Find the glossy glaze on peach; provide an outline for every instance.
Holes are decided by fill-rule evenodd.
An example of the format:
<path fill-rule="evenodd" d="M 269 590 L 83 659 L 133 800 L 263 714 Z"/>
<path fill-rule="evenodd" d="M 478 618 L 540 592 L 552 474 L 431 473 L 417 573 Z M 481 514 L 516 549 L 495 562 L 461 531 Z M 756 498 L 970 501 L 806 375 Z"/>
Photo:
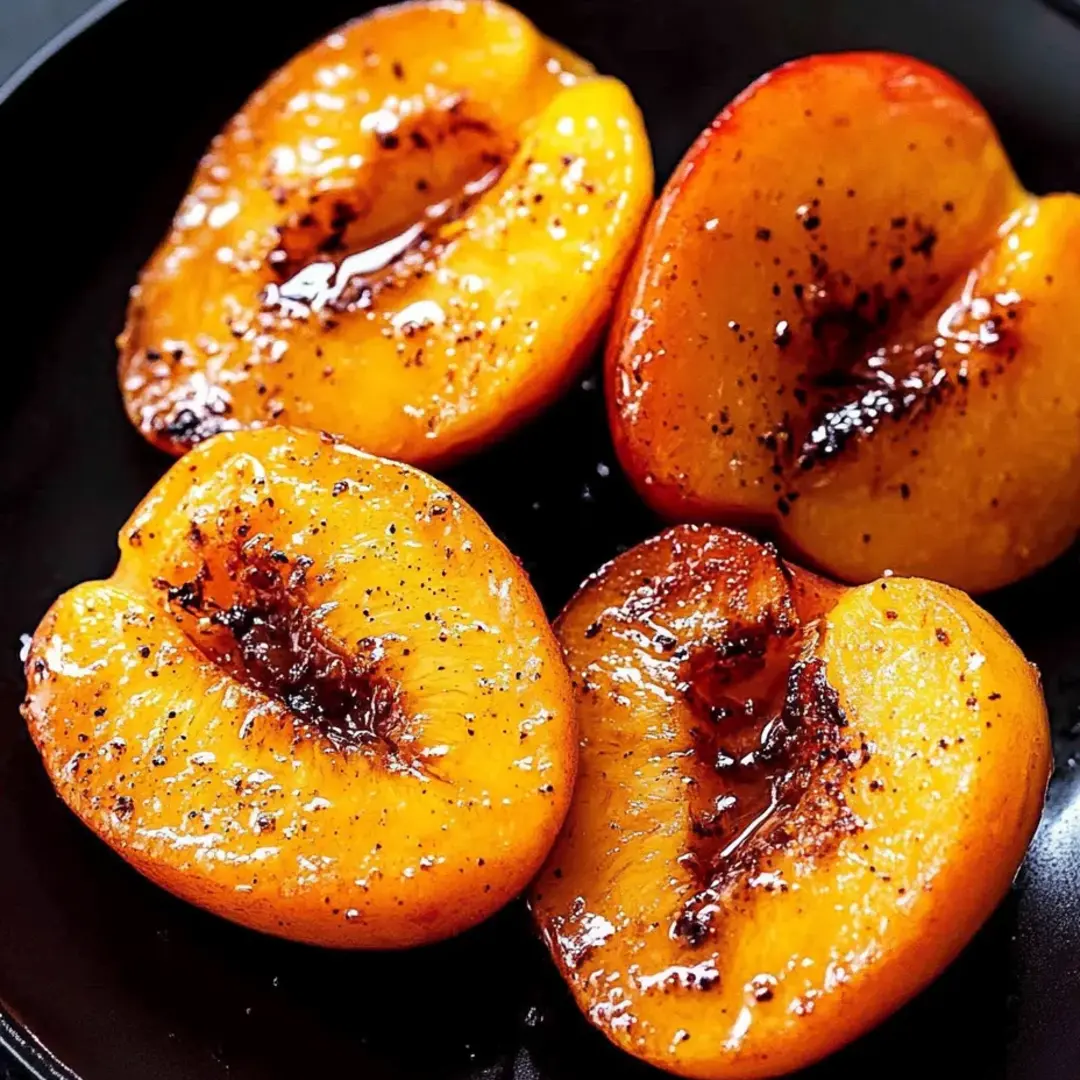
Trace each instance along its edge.
<path fill-rule="evenodd" d="M 934 978 L 965 944 L 1007 890 L 1039 817 L 1050 765 L 1047 717 L 1036 673 L 997 624 L 959 591 L 920 580 L 889 578 L 856 588 L 837 587 L 781 561 L 774 550 L 730 529 L 678 525 L 615 559 L 585 583 L 555 626 L 574 680 L 581 733 L 580 773 L 568 820 L 531 896 L 532 909 L 553 956 L 586 1016 L 618 1046 L 666 1070 L 697 1078 L 771 1077 L 808 1065 L 868 1030 Z"/>
<path fill-rule="evenodd" d="M 974 592 L 1001 586 L 1049 562 L 1071 542 L 1080 524 L 1080 319 L 1073 298 L 1080 283 L 1080 198 L 1070 194 L 1037 199 L 1018 183 L 988 117 L 971 95 L 941 72 L 903 56 L 861 53 L 803 58 L 764 76 L 723 111 L 687 154 L 655 209 L 621 299 L 606 362 L 610 419 L 621 461 L 644 499 L 669 518 L 768 523 L 804 559 L 846 581 L 866 581 L 887 570 L 944 580 Z"/>
<path fill-rule="evenodd" d="M 489 0 L 423 0 L 381 10 L 349 24 L 293 59 L 260 88 L 214 142 L 202 161 L 168 235 L 134 288 L 120 348 L 120 379 L 129 415 L 144 436 L 174 454 L 218 431 L 288 423 L 334 431 L 365 450 L 414 463 L 442 462 L 492 440 L 556 396 L 592 351 L 652 196 L 651 156 L 640 115 L 626 87 L 546 39 L 517 12 Z"/>
<path fill-rule="evenodd" d="M 141 872 L 179 896 L 246 926 L 302 941 L 341 947 L 402 947 L 445 937 L 481 921 L 519 892 L 536 872 L 564 817 L 574 779 L 576 748 L 568 677 L 540 603 L 515 559 L 453 491 L 411 467 L 371 457 L 315 434 L 275 428 L 222 435 L 193 450 L 167 473 L 122 529 L 120 564 L 110 580 L 80 584 L 57 600 L 38 628 L 27 657 L 26 719 L 56 790 L 84 822 Z"/>

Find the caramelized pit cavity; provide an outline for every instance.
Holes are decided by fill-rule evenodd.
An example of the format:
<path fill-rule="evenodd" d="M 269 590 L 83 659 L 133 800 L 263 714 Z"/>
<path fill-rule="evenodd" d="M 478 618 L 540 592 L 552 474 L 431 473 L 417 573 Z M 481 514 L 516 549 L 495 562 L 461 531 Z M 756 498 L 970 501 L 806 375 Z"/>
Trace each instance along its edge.
<path fill-rule="evenodd" d="M 814 198 L 798 208 L 809 241 L 808 266 L 788 269 L 796 281 L 790 286 L 799 306 L 798 318 L 778 316 L 772 331 L 773 344 L 783 353 L 797 352 L 808 368 L 797 377 L 794 395 L 809 419 L 801 424 L 787 417 L 761 440 L 775 453 L 778 476 L 793 467 L 805 471 L 823 465 L 879 430 L 886 420 L 911 419 L 931 409 L 946 396 L 962 391 L 974 379 L 984 386 L 1018 352 L 1017 320 L 1023 309 L 1023 299 L 1015 290 L 980 290 L 979 270 L 969 272 L 957 301 L 946 305 L 945 300 L 958 283 L 941 275 L 935 267 L 938 233 L 932 225 L 903 213 L 868 229 L 867 245 L 882 257 L 882 276 L 872 283 L 857 282 L 846 272 L 832 266 L 824 237 L 822 200 Z M 932 333 L 916 329 L 937 314 Z M 771 287 L 778 297 L 786 287 L 779 280 Z M 741 324 L 730 323 L 730 328 L 744 340 Z M 769 240 L 770 229 L 758 229 L 758 239 Z M 956 206 L 948 201 L 944 212 L 953 213 Z M 896 279 L 905 268 L 909 279 Z M 789 512 L 781 499 L 781 513 Z"/>
<path fill-rule="evenodd" d="M 209 596 L 210 570 L 205 560 L 194 577 L 177 585 L 159 581 L 187 634 L 205 656 L 238 681 L 280 702 L 292 715 L 297 726 L 323 738 L 334 750 L 347 751 L 369 746 L 382 748 L 397 758 L 399 751 L 397 741 L 406 721 L 399 685 L 385 672 L 383 644 L 378 639 L 364 638 L 351 652 L 330 638 L 323 626 L 320 611 L 309 603 L 304 582 L 313 560 L 302 555 L 292 563 L 260 536 L 245 543 L 235 542 L 226 556 L 227 599 Z M 250 732 L 250 718 L 241 731 L 242 737 Z"/>
<path fill-rule="evenodd" d="M 478 199 L 500 179 L 517 146 L 488 119 L 472 114 L 460 96 L 439 109 L 399 118 L 388 115 L 387 130 L 375 134 L 382 151 L 363 187 L 339 188 L 332 191 L 281 193 L 282 202 L 294 205 L 278 227 L 278 244 L 267 259 L 277 279 L 266 285 L 259 299 L 263 310 L 269 317 L 307 319 L 313 314 L 325 319 L 350 310 L 370 308 L 378 292 L 426 273 L 429 261 L 445 246 L 445 229 L 467 214 Z"/>
<path fill-rule="evenodd" d="M 819 653 L 823 618 L 839 599 L 841 589 L 787 565 L 773 546 L 716 526 L 678 525 L 615 560 L 568 606 L 570 612 L 593 587 L 602 590 L 593 621 L 579 627 L 580 640 L 565 647 L 584 693 L 598 693 L 604 684 L 590 673 L 635 667 L 641 683 L 656 684 L 664 699 L 675 701 L 674 713 L 654 713 L 651 705 L 640 703 L 641 743 L 613 744 L 610 752 L 653 754 L 652 739 L 667 742 L 674 799 L 686 800 L 687 826 L 678 861 L 685 874 L 670 878 L 675 904 L 667 931 L 672 939 L 694 949 L 717 937 L 723 912 L 761 890 L 786 889 L 780 874 L 770 871 L 770 858 L 780 854 L 810 857 L 827 852 L 863 826 L 845 800 L 846 780 L 869 759 L 870 748 L 843 709 Z M 569 913 L 550 915 L 541 930 L 568 968 L 578 968 L 618 930 L 614 924 L 592 907 L 598 897 L 579 896 Z M 658 978 L 701 990 L 716 986 L 720 976 L 709 960 L 668 969 Z M 622 700 L 625 674 L 620 674 L 612 695 Z M 652 814 L 645 804 L 635 801 L 633 810 Z"/>
<path fill-rule="evenodd" d="M 683 665 L 683 692 L 693 715 L 690 831 L 687 850 L 680 860 L 701 887 L 686 901 L 671 927 L 673 935 L 695 946 L 707 939 L 721 900 L 762 868 L 770 855 L 795 844 L 801 850 L 822 849 L 858 825 L 844 801 L 838 780 L 856 766 L 846 736 L 847 719 L 835 689 L 827 681 L 824 659 L 807 655 L 809 629 L 775 625 L 767 619 L 752 628 L 734 630 L 720 642 L 700 643 L 691 648 Z"/>
<path fill-rule="evenodd" d="M 947 307 L 939 318 L 933 340 L 921 344 L 884 344 L 870 352 L 855 351 L 855 360 L 833 367 L 815 379 L 819 405 L 799 451 L 798 466 L 806 471 L 840 454 L 852 439 L 873 434 L 885 419 L 915 418 L 976 378 L 984 385 L 1015 357 L 1019 346 L 1017 329 L 1022 297 L 1013 290 L 977 296 L 975 273 L 968 280 L 961 299 Z M 864 342 L 870 338 L 858 333 L 855 341 Z"/>

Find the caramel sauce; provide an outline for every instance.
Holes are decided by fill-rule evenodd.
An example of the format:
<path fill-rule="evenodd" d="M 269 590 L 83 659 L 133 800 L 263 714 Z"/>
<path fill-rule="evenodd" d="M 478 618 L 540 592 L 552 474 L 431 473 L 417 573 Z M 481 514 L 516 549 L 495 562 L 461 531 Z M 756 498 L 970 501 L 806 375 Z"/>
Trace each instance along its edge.
<path fill-rule="evenodd" d="M 986 361 L 1008 361 L 1015 357 L 1019 346 L 1017 331 L 1021 299 L 1018 293 L 1007 291 L 985 296 L 976 295 L 976 274 L 970 274 L 960 299 L 947 307 L 938 320 L 934 339 L 927 343 L 883 346 L 845 366 L 835 367 L 815 380 L 821 394 L 819 406 L 798 456 L 798 466 L 805 470 L 834 458 L 856 437 L 872 435 L 887 419 L 913 418 L 933 407 L 946 396 L 966 386 L 974 375 L 985 381 L 991 373 Z M 863 341 L 868 331 L 860 326 L 855 341 Z"/>
<path fill-rule="evenodd" d="M 566 609 L 559 631 L 579 694 L 589 703 L 582 718 L 593 762 L 622 757 L 605 780 L 620 794 L 611 798 L 612 829 L 637 836 L 651 823 L 684 822 L 683 834 L 672 838 L 677 865 L 663 872 L 670 921 L 664 930 L 674 942 L 703 952 L 661 972 L 633 974 L 639 989 L 710 988 L 719 982 L 703 964 L 718 957 L 723 915 L 765 891 L 787 888 L 774 861 L 822 856 L 863 826 L 844 797 L 853 773 L 869 759 L 870 748 L 842 706 L 821 655 L 826 618 L 844 590 L 784 562 L 774 547 L 717 525 L 674 526 L 613 561 L 591 580 Z M 552 912 L 541 926 L 546 941 L 568 970 L 582 968 L 614 935 L 641 930 L 611 899 L 619 896 L 628 854 L 617 839 L 605 856 L 612 891 L 577 897 L 567 909 Z M 603 706 L 609 695 L 633 713 L 605 732 Z M 661 769 L 664 790 L 645 789 L 640 756 Z M 591 622 L 573 609 L 584 604 Z"/>
<path fill-rule="evenodd" d="M 182 617 L 186 631 L 205 656 L 238 681 L 277 700 L 290 712 L 299 726 L 319 735 L 336 750 L 350 750 L 377 743 L 397 755 L 396 735 L 404 724 L 404 714 L 398 685 L 384 672 L 382 644 L 373 638 L 360 641 L 355 652 L 348 652 L 326 635 L 317 612 L 307 601 L 303 581 L 311 560 L 300 558 L 286 580 L 282 575 L 283 554 L 244 547 L 230 557 L 232 597 L 226 606 L 206 596 L 206 566 L 192 579 L 174 587 L 159 581 L 167 591 L 168 602 L 199 621 L 193 626 Z"/>
<path fill-rule="evenodd" d="M 843 269 L 831 265 L 822 231 L 824 212 L 819 198 L 799 206 L 797 214 L 809 237 L 808 266 L 789 266 L 787 275 L 797 279 L 791 287 L 800 309 L 799 317 L 783 317 L 780 309 L 770 335 L 779 352 L 795 351 L 806 370 L 795 375 L 795 417 L 786 412 L 760 440 L 774 454 L 775 475 L 787 475 L 792 467 L 805 471 L 826 464 L 880 430 L 886 421 L 912 420 L 963 390 L 976 378 L 984 386 L 1019 352 L 1018 321 L 1024 302 L 1015 290 L 980 290 L 980 270 L 970 271 L 955 302 L 945 304 L 957 281 L 943 279 L 934 266 L 939 234 L 934 225 L 903 213 L 869 228 L 867 246 L 881 257 L 884 275 L 873 283 L 857 282 Z M 783 515 L 790 511 L 791 494 L 784 494 L 776 506 Z M 1005 237 L 1020 219 L 1014 217 L 1002 224 L 998 237 Z M 759 226 L 757 240 L 769 243 L 772 231 Z M 744 341 L 744 330 L 737 321 L 728 325 Z M 952 201 L 943 204 L 943 214 L 955 212 Z M 773 296 L 783 295 L 780 281 L 773 284 Z"/>
<path fill-rule="evenodd" d="M 396 189 L 391 213 L 365 188 L 337 189 L 330 196 L 319 193 L 297 196 L 302 208 L 289 214 L 277 229 L 279 243 L 267 259 L 277 279 L 266 284 L 258 300 L 264 312 L 300 320 L 323 312 L 330 314 L 369 308 L 377 292 L 397 268 L 415 274 L 445 246 L 440 237 L 447 226 L 468 214 L 474 203 L 499 181 L 516 149 L 485 120 L 465 115 L 460 101 L 446 113 L 420 117 L 378 136 L 384 154 L 407 162 L 414 180 L 405 193 Z M 416 169 L 417 159 L 429 162 L 428 168 Z M 448 171 L 444 166 L 448 155 L 454 164 Z"/>
<path fill-rule="evenodd" d="M 796 843 L 804 850 L 825 844 L 858 826 L 835 780 L 855 765 L 846 740 L 847 718 L 834 688 L 828 683 L 823 659 L 805 656 L 808 632 L 793 625 L 778 627 L 766 620 L 756 626 L 731 632 L 721 642 L 693 645 L 684 661 L 682 689 L 694 719 L 692 734 L 693 762 L 689 846 L 680 861 L 701 887 L 687 900 L 671 927 L 671 934 L 695 947 L 706 940 L 726 895 L 760 869 L 770 854 Z M 838 774 L 820 785 L 824 772 Z M 821 791 L 810 797 L 816 780 Z"/>

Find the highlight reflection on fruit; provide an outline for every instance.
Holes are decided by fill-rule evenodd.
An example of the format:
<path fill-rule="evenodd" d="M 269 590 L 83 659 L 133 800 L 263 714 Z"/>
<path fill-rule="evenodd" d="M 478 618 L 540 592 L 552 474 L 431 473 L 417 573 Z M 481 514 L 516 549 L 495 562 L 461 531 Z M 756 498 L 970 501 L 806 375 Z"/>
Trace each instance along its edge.
<path fill-rule="evenodd" d="M 521 15 L 491 0 L 425 1 L 383 9 L 348 25 L 290 61 L 260 89 L 214 141 L 201 163 L 166 239 L 141 274 L 120 342 L 120 377 L 128 413 L 143 435 L 174 454 L 218 431 L 280 423 L 332 430 L 365 450 L 416 463 L 442 462 L 485 444 L 544 406 L 573 377 L 596 343 L 652 195 L 651 156 L 640 114 L 626 88 L 543 36 Z"/>
<path fill-rule="evenodd" d="M 246 926 L 302 941 L 342 947 L 402 947 L 445 937 L 483 920 L 526 886 L 551 846 L 570 799 L 577 757 L 570 684 L 544 611 L 518 564 L 471 508 L 443 485 L 411 467 L 368 456 L 318 434 L 275 428 L 219 436 L 189 453 L 155 487 L 122 530 L 120 564 L 110 580 L 79 585 L 57 600 L 36 631 L 26 662 L 26 719 L 56 790 L 84 822 L 141 872 L 179 896 Z"/>
<path fill-rule="evenodd" d="M 1050 561 L 1071 542 L 1080 526 L 1080 317 L 1073 298 L 1080 283 L 1080 199 L 1071 194 L 1037 198 L 1020 187 L 986 114 L 969 93 L 936 69 L 904 57 L 870 53 L 812 57 L 789 64 L 762 78 L 724 110 L 688 153 L 655 209 L 621 300 L 607 360 L 608 409 L 621 461 L 645 500 L 668 517 L 770 523 L 791 549 L 844 580 L 865 581 L 886 570 L 932 577 L 978 592 L 1011 581 Z"/>
<path fill-rule="evenodd" d="M 774 549 L 726 528 L 678 525 L 616 558 L 586 582 L 555 625 L 575 684 L 582 753 L 575 797 L 562 833 L 533 889 L 532 908 L 549 948 L 584 1013 L 614 1043 L 651 1063 L 688 1077 L 768 1077 L 810 1064 L 877 1023 L 942 971 L 1004 895 L 1038 821 L 1050 765 L 1047 717 L 1037 675 L 999 625 L 958 590 L 916 579 L 887 578 L 859 587 L 839 587 L 780 560 Z"/>

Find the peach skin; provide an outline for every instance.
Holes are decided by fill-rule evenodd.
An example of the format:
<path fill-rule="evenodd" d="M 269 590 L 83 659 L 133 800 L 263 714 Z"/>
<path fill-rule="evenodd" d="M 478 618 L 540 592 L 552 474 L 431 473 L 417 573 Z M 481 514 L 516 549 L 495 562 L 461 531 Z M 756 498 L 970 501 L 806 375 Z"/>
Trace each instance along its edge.
<path fill-rule="evenodd" d="M 452 491 L 412 467 L 375 458 L 316 434 L 278 427 L 219 435 L 187 454 L 153 489 L 122 530 L 120 564 L 110 580 L 80 584 L 57 600 L 36 631 L 27 657 L 25 718 L 57 792 L 88 826 L 138 870 L 176 895 L 245 926 L 303 942 L 349 948 L 412 946 L 458 933 L 491 914 L 527 886 L 553 842 L 569 802 L 576 764 L 576 739 L 568 675 L 540 603 L 515 559 Z"/>
<path fill-rule="evenodd" d="M 653 195 L 652 157 L 640 114 L 625 86 L 542 36 L 518 12 L 489 0 L 423 0 L 383 9 L 351 23 L 292 59 L 260 88 L 213 142 L 200 164 L 167 237 L 141 273 L 119 342 L 121 386 L 130 420 L 154 444 L 176 455 L 215 432 L 278 423 L 330 430 L 371 452 L 419 464 L 444 463 L 497 438 L 557 396 L 594 350 Z"/>
<path fill-rule="evenodd" d="M 893 577 L 856 587 L 837 586 L 782 561 L 772 547 L 716 525 L 677 526 L 621 555 L 587 580 L 555 626 L 574 680 L 581 735 L 580 774 L 569 817 L 531 896 L 532 910 L 554 958 L 585 1015 L 615 1044 L 656 1066 L 700 1080 L 773 1077 L 810 1064 L 868 1030 L 934 978 L 954 958 L 1006 892 L 1039 819 L 1051 763 L 1047 717 L 1037 674 L 999 625 L 963 594 L 945 585 Z"/>
<path fill-rule="evenodd" d="M 1029 574 L 1063 552 L 1080 528 L 1080 321 L 1073 298 L 1080 281 L 1080 198 L 1072 194 L 1037 198 L 1020 187 L 985 111 L 963 87 L 924 63 L 890 54 L 857 53 L 811 57 L 791 63 L 760 79 L 723 111 L 691 149 L 658 202 L 620 300 L 606 361 L 609 416 L 621 462 L 645 500 L 668 518 L 767 525 L 787 549 L 840 579 L 861 583 L 886 571 L 930 577 L 979 593 Z"/>

